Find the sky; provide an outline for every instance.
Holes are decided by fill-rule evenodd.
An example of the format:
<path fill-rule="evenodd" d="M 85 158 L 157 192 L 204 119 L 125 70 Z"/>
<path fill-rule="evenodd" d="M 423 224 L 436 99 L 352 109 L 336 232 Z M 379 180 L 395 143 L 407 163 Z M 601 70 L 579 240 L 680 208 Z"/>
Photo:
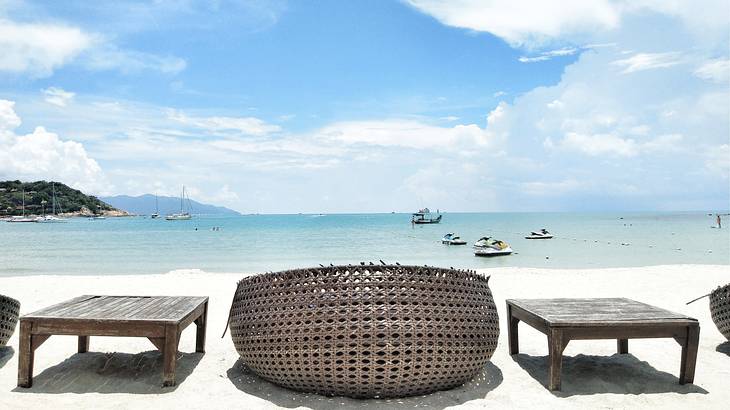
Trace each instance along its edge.
<path fill-rule="evenodd" d="M 349 212 L 409 212 L 425 206 L 450 211 L 725 210 L 730 202 L 730 5 L 727 1 L 625 0 L 444 0 L 291 2 L 282 0 L 220 1 L 167 0 L 147 1 L 36 1 L 0 0 L 0 179 L 55 180 L 96 195 L 157 193 L 174 197 L 184 184 L 193 200 L 227 206 L 244 213 Z"/>

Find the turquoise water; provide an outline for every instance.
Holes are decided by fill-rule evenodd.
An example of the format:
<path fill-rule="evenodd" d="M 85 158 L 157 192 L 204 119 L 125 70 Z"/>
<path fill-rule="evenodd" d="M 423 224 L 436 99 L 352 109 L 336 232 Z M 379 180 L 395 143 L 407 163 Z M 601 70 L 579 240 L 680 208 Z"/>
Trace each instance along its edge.
<path fill-rule="evenodd" d="M 74 219 L 65 224 L 17 224 L 0 222 L 0 275 L 53 274 L 150 274 L 182 269 L 198 269 L 208 272 L 258 272 L 333 263 L 355 263 L 361 261 L 379 261 L 473 268 L 518 266 L 525 267 L 573 268 L 626 267 L 666 264 L 730 264 L 730 216 L 724 229 L 713 229 L 714 219 L 705 212 L 683 213 L 613 213 L 609 214 L 537 213 L 481 213 L 445 214 L 441 224 L 411 226 L 409 214 L 261 215 L 217 217 L 202 216 L 189 221 L 170 221 L 141 218 L 111 218 L 104 220 Z M 481 236 L 492 236 L 510 243 L 516 254 L 495 258 L 478 258 L 473 255 L 470 245 Z M 468 241 L 468 246 L 448 246 L 440 244 L 440 239 L 446 232 L 455 232 Z M 545 227 L 556 235 L 553 240 L 526 240 L 522 237 L 530 231 Z"/>

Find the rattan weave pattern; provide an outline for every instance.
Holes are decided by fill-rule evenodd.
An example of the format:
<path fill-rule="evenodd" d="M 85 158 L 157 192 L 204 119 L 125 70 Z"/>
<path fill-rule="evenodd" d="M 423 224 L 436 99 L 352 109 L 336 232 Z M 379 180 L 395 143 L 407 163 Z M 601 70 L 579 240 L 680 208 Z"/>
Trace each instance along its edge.
<path fill-rule="evenodd" d="M 19 316 L 20 302 L 14 299 L 0 294 L 0 346 L 5 346 L 14 332 Z"/>
<path fill-rule="evenodd" d="M 713 321 L 721 333 L 730 341 L 730 283 L 714 290 L 710 295 L 710 310 Z"/>
<path fill-rule="evenodd" d="M 247 277 L 239 282 L 231 309 L 230 328 L 235 347 L 248 367 L 262 378 L 285 387 L 300 391 L 359 398 L 384 398 L 417 395 L 456 387 L 469 380 L 481 371 L 496 349 L 499 332 L 499 319 L 487 278 L 470 271 L 427 267 L 392 265 L 348 265 L 284 271 Z"/>

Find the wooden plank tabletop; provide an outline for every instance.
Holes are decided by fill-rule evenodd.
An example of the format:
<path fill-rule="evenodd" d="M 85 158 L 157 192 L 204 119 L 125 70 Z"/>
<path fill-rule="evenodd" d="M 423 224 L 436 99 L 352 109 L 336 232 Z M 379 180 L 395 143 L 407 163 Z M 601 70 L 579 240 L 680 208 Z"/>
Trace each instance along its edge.
<path fill-rule="evenodd" d="M 560 298 L 556 299 L 508 299 L 507 303 L 522 309 L 539 317 L 547 322 L 551 326 L 606 326 L 632 324 L 653 324 L 697 322 L 696 319 L 643 303 L 625 298 Z"/>
<path fill-rule="evenodd" d="M 208 297 L 151 296 L 119 296 L 85 295 L 22 316 L 21 319 L 46 319 L 112 321 L 133 321 L 178 322 L 182 320 L 202 304 L 207 301 Z"/>

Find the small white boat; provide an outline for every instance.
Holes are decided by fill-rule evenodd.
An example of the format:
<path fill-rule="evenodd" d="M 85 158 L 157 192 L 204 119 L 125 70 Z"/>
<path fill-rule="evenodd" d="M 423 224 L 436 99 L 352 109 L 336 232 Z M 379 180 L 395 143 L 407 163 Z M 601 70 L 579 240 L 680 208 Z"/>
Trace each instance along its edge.
<path fill-rule="evenodd" d="M 182 212 L 184 213 L 177 213 L 168 215 L 164 218 L 167 220 L 187 220 L 191 219 L 191 215 L 186 212 Z"/>
<path fill-rule="evenodd" d="M 506 242 L 488 237 L 483 237 L 476 241 L 473 247 L 475 256 L 499 256 L 510 255 L 513 251 L 511 247 Z"/>
<path fill-rule="evenodd" d="M 12 216 L 9 220 L 8 218 L 7 222 L 18 223 L 26 223 L 37 222 L 37 218 L 33 217 L 26 217 L 25 214 L 25 192 L 23 189 L 22 194 L 22 215 L 20 216 Z"/>
<path fill-rule="evenodd" d="M 56 197 L 55 188 L 55 182 L 52 182 L 52 214 L 48 215 L 44 215 L 37 218 L 36 222 L 41 223 L 65 223 L 69 221 L 65 218 L 57 217 L 57 208 L 61 211 L 60 202 L 57 207 L 58 202 Z"/>
<path fill-rule="evenodd" d="M 159 218 L 160 214 L 159 216 L 158 199 L 157 194 L 155 194 L 156 210 L 157 211 L 149 216 L 153 219 L 155 219 Z"/>
<path fill-rule="evenodd" d="M 437 209 L 437 216 L 433 217 L 429 209 L 428 208 L 424 208 L 415 213 L 412 214 L 411 224 L 436 224 L 441 222 L 442 216 Z"/>
<path fill-rule="evenodd" d="M 47 216 L 38 217 L 35 222 L 42 223 L 64 223 L 69 222 L 64 218 L 60 218 L 54 215 L 45 215 Z"/>
<path fill-rule="evenodd" d="M 449 233 L 445 235 L 444 235 L 442 239 L 442 244 L 455 245 L 466 245 L 467 242 L 458 236 L 453 233 Z"/>
<path fill-rule="evenodd" d="M 185 191 L 185 187 L 183 186 L 181 195 L 180 200 L 181 208 L 179 213 L 169 214 L 164 218 L 169 221 L 189 220 L 193 217 L 189 212 L 185 210 L 185 200 L 187 200 L 188 205 L 188 209 L 192 208 L 190 201 L 188 197 L 186 197 Z"/>
<path fill-rule="evenodd" d="M 525 235 L 525 239 L 552 239 L 553 235 L 545 229 L 544 228 L 539 231 L 532 231 L 530 235 L 526 236 Z"/>
<path fill-rule="evenodd" d="M 20 216 L 12 216 L 11 218 L 7 219 L 7 222 L 18 223 L 24 223 L 37 222 L 37 219 L 35 218 Z"/>

